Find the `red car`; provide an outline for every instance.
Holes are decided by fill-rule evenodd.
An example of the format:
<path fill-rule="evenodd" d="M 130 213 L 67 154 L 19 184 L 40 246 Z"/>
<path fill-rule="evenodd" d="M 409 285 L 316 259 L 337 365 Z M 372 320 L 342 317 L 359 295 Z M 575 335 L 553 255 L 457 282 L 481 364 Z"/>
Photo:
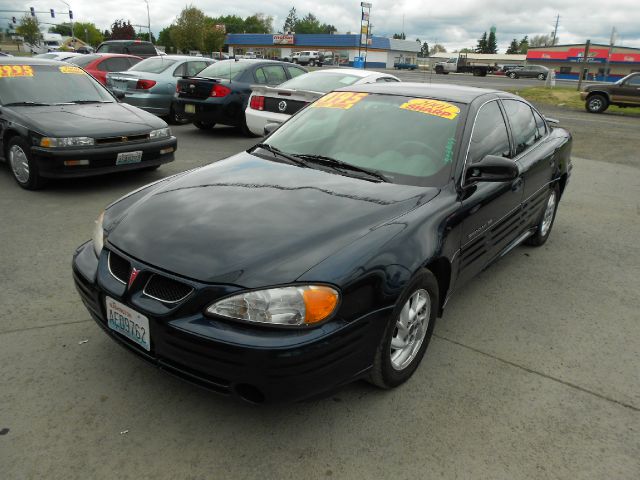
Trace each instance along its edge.
<path fill-rule="evenodd" d="M 106 85 L 106 76 L 108 72 L 116 72 L 125 71 L 142 60 L 142 58 L 136 56 L 123 54 L 90 54 L 71 58 L 67 61 L 82 68 L 102 84 Z"/>

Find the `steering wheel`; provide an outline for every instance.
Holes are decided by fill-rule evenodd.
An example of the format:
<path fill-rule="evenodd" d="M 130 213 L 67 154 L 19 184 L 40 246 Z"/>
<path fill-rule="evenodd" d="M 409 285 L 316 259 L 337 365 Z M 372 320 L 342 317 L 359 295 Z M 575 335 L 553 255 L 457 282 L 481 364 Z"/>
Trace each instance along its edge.
<path fill-rule="evenodd" d="M 413 155 L 419 155 L 426 154 L 430 160 L 436 160 L 442 157 L 442 152 L 438 152 L 435 148 L 430 145 L 418 141 L 412 140 L 406 140 L 395 146 L 396 150 L 408 156 Z"/>

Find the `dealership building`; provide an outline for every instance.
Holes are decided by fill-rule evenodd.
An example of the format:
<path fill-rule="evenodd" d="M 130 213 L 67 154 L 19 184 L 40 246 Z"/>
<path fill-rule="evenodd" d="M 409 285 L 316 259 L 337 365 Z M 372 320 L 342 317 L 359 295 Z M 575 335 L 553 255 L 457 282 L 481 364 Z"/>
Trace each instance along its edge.
<path fill-rule="evenodd" d="M 230 55 L 241 55 L 251 52 L 258 54 L 266 58 L 289 58 L 297 51 L 306 51 L 310 50 L 323 52 L 328 64 L 347 66 L 352 66 L 355 58 L 359 56 L 365 56 L 365 47 L 358 48 L 361 36 L 356 34 L 228 34 L 225 39 L 225 43 L 228 47 Z M 398 40 L 375 36 L 370 36 L 366 51 L 366 66 L 370 68 L 393 68 L 394 63 L 399 62 L 416 63 L 421 47 L 416 41 Z"/>
<path fill-rule="evenodd" d="M 635 48 L 594 44 L 590 45 L 586 65 L 584 61 L 585 44 L 573 44 L 569 45 L 558 45 L 550 47 L 529 48 L 527 55 L 527 64 L 543 65 L 555 71 L 557 79 L 579 79 L 581 72 L 584 79 L 600 81 L 605 81 L 605 70 L 609 60 L 609 65 L 606 80 L 613 82 L 633 72 L 640 72 L 640 48 Z"/>

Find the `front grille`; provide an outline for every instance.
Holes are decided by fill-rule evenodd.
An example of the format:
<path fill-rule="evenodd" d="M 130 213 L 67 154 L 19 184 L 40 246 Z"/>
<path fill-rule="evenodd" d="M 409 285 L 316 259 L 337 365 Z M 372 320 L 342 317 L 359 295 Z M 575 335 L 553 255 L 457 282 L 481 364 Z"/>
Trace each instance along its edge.
<path fill-rule="evenodd" d="M 107 145 L 127 143 L 140 141 L 144 141 L 149 139 L 149 134 L 142 134 L 140 135 L 122 136 L 112 137 L 108 137 L 95 139 L 95 145 Z"/>
<path fill-rule="evenodd" d="M 146 295 L 166 303 L 176 303 L 187 297 L 194 289 L 190 286 L 182 283 L 160 275 L 153 274 L 149 279 L 142 292 Z"/>
<path fill-rule="evenodd" d="M 130 275 L 131 267 L 130 263 L 126 260 L 118 255 L 110 251 L 108 259 L 109 270 L 113 277 L 114 277 L 122 283 L 127 284 Z"/>

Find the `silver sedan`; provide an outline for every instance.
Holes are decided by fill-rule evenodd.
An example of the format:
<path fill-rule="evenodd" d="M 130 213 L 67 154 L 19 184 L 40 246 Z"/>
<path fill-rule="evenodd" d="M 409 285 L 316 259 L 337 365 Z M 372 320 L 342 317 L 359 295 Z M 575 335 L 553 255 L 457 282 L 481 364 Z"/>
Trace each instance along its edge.
<path fill-rule="evenodd" d="M 181 120 L 173 108 L 173 100 L 178 78 L 195 76 L 206 67 L 215 62 L 215 60 L 201 57 L 170 55 L 164 55 L 147 58 L 124 72 L 112 72 L 107 74 L 106 85 L 121 101 L 138 107 L 159 116 L 166 117 L 171 123 L 179 123 Z"/>

